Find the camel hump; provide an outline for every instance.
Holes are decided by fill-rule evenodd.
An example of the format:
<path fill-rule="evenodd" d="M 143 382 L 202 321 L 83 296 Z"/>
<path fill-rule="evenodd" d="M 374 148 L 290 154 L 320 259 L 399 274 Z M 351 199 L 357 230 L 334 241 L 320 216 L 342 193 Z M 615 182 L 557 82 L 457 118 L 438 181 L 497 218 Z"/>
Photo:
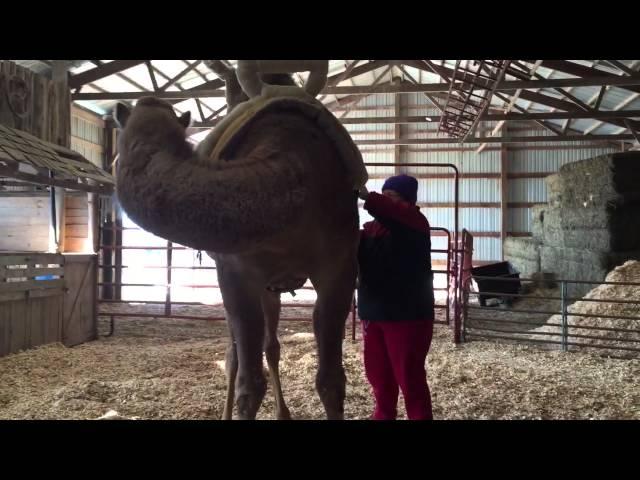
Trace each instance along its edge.
<path fill-rule="evenodd" d="M 228 152 L 234 148 L 234 144 L 248 132 L 256 121 L 266 115 L 272 115 L 281 112 L 294 113 L 302 116 L 314 122 L 333 142 L 347 170 L 354 189 L 358 189 L 366 184 L 368 176 L 361 153 L 353 141 L 349 133 L 333 114 L 327 110 L 324 105 L 298 87 L 286 86 L 266 85 L 260 95 L 240 104 L 218 124 L 200 144 L 198 148 L 203 157 L 214 163 L 219 161 Z"/>

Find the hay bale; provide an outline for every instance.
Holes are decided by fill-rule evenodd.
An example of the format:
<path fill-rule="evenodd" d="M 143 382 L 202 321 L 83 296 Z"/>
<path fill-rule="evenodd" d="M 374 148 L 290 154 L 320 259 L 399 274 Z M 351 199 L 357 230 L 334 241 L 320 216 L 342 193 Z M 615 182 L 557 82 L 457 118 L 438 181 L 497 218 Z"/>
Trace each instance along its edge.
<path fill-rule="evenodd" d="M 550 272 L 555 274 L 557 278 L 562 279 L 601 281 L 608 271 L 608 260 L 606 252 L 596 252 L 588 250 L 563 247 L 561 248 L 544 245 L 541 248 L 541 270 L 545 272 Z M 591 287 L 587 285 L 572 284 L 568 286 L 568 293 L 573 296 L 580 296 L 587 292 Z"/>
<path fill-rule="evenodd" d="M 599 251 L 566 247 L 559 248 L 542 245 L 540 250 L 541 258 L 541 271 L 554 273 L 558 279 L 563 279 L 593 281 L 602 281 L 610 270 L 628 260 L 640 260 L 640 251 L 613 252 Z M 591 285 L 573 285 L 568 285 L 570 296 L 584 295 L 591 289 Z"/>
<path fill-rule="evenodd" d="M 545 212 L 549 207 L 546 205 L 535 205 L 531 210 L 531 224 L 532 234 L 533 238 L 542 243 L 543 235 L 543 228 Z"/>
<path fill-rule="evenodd" d="M 640 248 L 640 176 L 640 152 L 628 152 L 601 156 L 564 165 L 557 174 L 545 177 L 549 202 L 547 206 L 535 207 L 532 211 L 532 231 L 534 238 L 544 243 L 540 250 L 540 271 L 556 274 L 560 278 L 579 280 L 601 281 L 612 268 L 630 259 L 637 259 Z M 588 292 L 589 286 L 571 285 L 572 295 L 581 295 Z"/>
<path fill-rule="evenodd" d="M 542 214 L 537 210 L 539 215 L 543 215 L 541 240 L 546 245 L 557 247 L 565 247 L 605 251 L 628 251 L 640 249 L 640 228 L 636 228 L 640 223 L 640 207 L 629 207 L 615 208 L 611 206 L 598 208 L 593 207 L 587 208 L 579 206 L 567 206 L 563 204 L 545 208 Z M 539 230 L 540 226 L 538 222 L 534 222 L 534 227 Z M 535 232 L 540 235 L 539 231 Z"/>
<path fill-rule="evenodd" d="M 615 253 L 619 253 L 636 250 L 640 248 L 640 241 L 636 240 L 638 236 L 638 232 L 628 235 L 612 235 L 611 230 L 599 229 L 577 228 L 572 230 L 562 229 L 562 237 L 565 247 L 584 249 L 596 251 L 605 251 Z"/>
<path fill-rule="evenodd" d="M 562 195 L 564 191 L 564 178 L 558 173 L 551 175 L 547 176 L 544 180 L 546 185 L 548 202 L 550 206 L 555 206 L 562 202 Z"/>
<path fill-rule="evenodd" d="M 542 239 L 544 244 L 556 247 L 561 247 L 565 246 L 565 240 L 564 231 L 562 228 L 562 223 L 560 209 L 559 207 L 551 207 L 544 210 L 544 221 L 542 227 Z"/>
<path fill-rule="evenodd" d="M 504 256 L 505 260 L 511 263 L 523 278 L 531 278 L 532 275 L 540 271 L 540 248 L 541 244 L 535 240 L 527 238 L 521 238 L 507 237 L 504 242 L 503 247 Z"/>
<path fill-rule="evenodd" d="M 565 229 L 585 228 L 600 229 L 608 229 L 612 218 L 615 213 L 613 209 L 605 207 L 600 208 L 592 207 L 583 207 L 567 206 L 563 205 L 559 210 L 561 226 Z"/>
<path fill-rule="evenodd" d="M 599 344 L 614 347 L 640 347 L 640 321 L 640 286 L 608 285 L 603 284 L 592 289 L 584 296 L 584 300 L 578 301 L 568 307 L 569 314 L 567 318 L 569 342 L 583 344 L 587 346 Z M 640 261 L 631 260 L 617 267 L 606 275 L 605 282 L 631 282 L 640 283 Z M 586 301 L 588 299 L 620 299 L 624 300 L 637 299 L 638 303 L 622 304 L 599 302 L 600 303 Z M 584 317 L 571 315 L 571 313 L 612 316 L 637 317 L 637 320 L 627 319 L 595 317 Z M 553 333 L 558 332 L 558 326 L 546 325 L 533 330 L 537 332 L 544 332 Z M 553 315 L 548 319 L 547 324 L 561 323 L 561 315 Z M 601 352 L 613 355 L 621 355 L 620 350 L 611 349 Z M 595 330 L 577 327 L 605 328 L 605 330 Z M 597 336 L 602 338 L 586 338 L 581 335 Z M 638 356 L 638 353 L 630 352 L 628 356 Z M 627 330 L 621 331 L 606 330 L 611 328 Z M 558 335 L 552 338 L 558 341 L 562 338 Z M 570 350 L 575 350 L 579 346 L 569 346 Z"/>
<path fill-rule="evenodd" d="M 553 179 L 546 184 L 552 189 L 552 196 L 564 206 L 581 206 L 629 205 L 638 204 L 640 200 L 640 192 L 638 188 L 640 181 L 640 170 L 637 165 L 640 160 L 640 152 L 626 152 L 600 156 L 567 164 L 562 166 L 558 174 L 561 179 Z"/>
<path fill-rule="evenodd" d="M 525 238 L 507 237 L 504 242 L 503 246 L 505 257 L 507 255 L 533 261 L 539 261 L 540 255 L 540 242 L 529 238 Z"/>
<path fill-rule="evenodd" d="M 533 284 L 533 286 L 538 289 L 545 290 L 551 290 L 556 289 L 558 285 L 556 281 L 556 275 L 552 272 L 538 272 L 532 275 L 532 279 L 536 281 Z"/>
<path fill-rule="evenodd" d="M 600 251 L 604 252 L 612 250 L 613 240 L 609 231 L 605 229 L 593 229 L 577 228 L 572 230 L 566 229 L 562 229 L 562 236 L 565 247 L 570 248 L 581 249 L 593 251 Z"/>
<path fill-rule="evenodd" d="M 628 206 L 616 208 L 612 205 L 602 207 L 561 207 L 560 212 L 560 225 L 563 230 L 563 239 L 566 246 L 578 248 L 586 248 L 594 250 L 621 251 L 640 249 L 640 229 L 636 226 L 640 224 L 640 209 L 636 206 Z"/>

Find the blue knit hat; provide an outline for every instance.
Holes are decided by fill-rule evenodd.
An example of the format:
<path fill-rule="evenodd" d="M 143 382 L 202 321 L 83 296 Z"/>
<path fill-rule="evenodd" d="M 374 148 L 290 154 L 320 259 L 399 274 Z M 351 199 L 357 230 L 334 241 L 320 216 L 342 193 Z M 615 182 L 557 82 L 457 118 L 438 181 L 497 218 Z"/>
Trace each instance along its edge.
<path fill-rule="evenodd" d="M 403 174 L 402 175 L 394 176 L 387 179 L 383 185 L 382 190 L 393 190 L 402 196 L 404 200 L 412 204 L 416 204 L 417 198 L 418 182 L 414 177 Z"/>

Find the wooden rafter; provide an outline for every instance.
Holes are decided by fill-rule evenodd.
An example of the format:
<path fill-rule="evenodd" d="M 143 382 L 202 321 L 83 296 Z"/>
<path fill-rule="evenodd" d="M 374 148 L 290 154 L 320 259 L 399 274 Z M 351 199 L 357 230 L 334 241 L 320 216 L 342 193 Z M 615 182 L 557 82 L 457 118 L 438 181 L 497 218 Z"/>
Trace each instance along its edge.
<path fill-rule="evenodd" d="M 565 90 L 557 87 L 555 90 L 578 106 L 583 111 L 590 112 L 597 111 L 597 108 L 590 108 L 591 100 L 585 103 L 569 93 L 573 87 L 570 87 Z M 575 130 L 571 130 L 572 118 L 567 118 L 559 132 L 556 128 L 549 123 L 543 122 L 538 122 L 541 124 L 547 124 L 548 128 L 557 134 L 559 133 L 563 135 L 567 134 L 568 131 L 573 131 L 577 133 L 589 133 Z M 526 107 L 525 106 L 525 111 L 530 107 L 533 102 L 530 98 Z M 520 67 L 521 69 L 526 70 L 527 66 L 517 63 L 515 65 Z M 555 112 L 558 109 L 555 107 L 551 107 L 551 112 Z M 598 60 L 593 62 L 593 67 L 597 66 Z M 605 89 L 608 87 L 604 86 L 601 88 Z M 571 110 L 576 112 L 579 110 Z"/>
<path fill-rule="evenodd" d="M 196 67 L 195 71 L 201 79 L 205 82 L 209 81 L 208 80 L 205 74 L 204 74 L 199 70 Z M 186 60 L 182 60 L 183 63 L 187 65 L 189 65 L 189 64 Z"/>
<path fill-rule="evenodd" d="M 577 108 L 587 112 L 594 112 L 598 110 L 593 108 L 589 104 L 583 102 L 565 90 L 560 88 L 555 88 L 560 94 L 572 101 L 575 106 L 568 103 L 563 106 L 554 105 L 554 108 L 559 108 L 570 111 L 576 111 Z M 624 126 L 624 122 L 619 120 L 611 119 L 606 122 L 619 126 Z M 561 133 L 565 133 L 570 126 L 570 122 L 568 120 L 563 127 Z M 529 94 L 534 92 L 527 92 L 527 97 L 532 97 Z M 531 99 L 537 103 L 542 103 L 533 99 Z M 584 131 L 585 135 L 589 133 L 589 131 Z M 542 77 L 538 74 L 536 74 L 537 77 Z"/>
<path fill-rule="evenodd" d="M 361 86 L 326 86 L 321 93 L 333 95 L 363 95 L 397 93 L 440 93 L 448 91 L 448 85 L 441 83 L 415 84 L 406 81 L 395 84 L 380 84 Z M 529 99 L 534 102 L 564 110 L 571 111 L 576 109 L 576 105 L 572 102 L 560 99 L 536 92 L 529 91 L 526 89 L 556 88 L 555 85 L 565 84 L 573 79 L 530 80 L 504 81 L 497 85 L 496 90 L 504 92 L 522 90 L 520 97 L 524 99 Z M 85 100 L 130 99 L 137 92 L 112 92 L 112 98 L 107 98 L 102 94 L 80 94 L 79 99 Z M 212 93 L 210 88 L 201 85 L 185 91 L 190 92 L 201 90 L 206 90 L 208 96 L 219 97 L 224 96 L 223 90 Z M 186 98 L 176 92 L 167 92 L 164 85 L 160 90 L 163 98 Z M 604 84 L 598 79 L 584 83 L 599 85 Z M 625 81 L 640 84 L 640 78 Z M 583 104 L 580 108 L 586 108 Z"/>
<path fill-rule="evenodd" d="M 568 91 L 570 89 L 575 87 L 570 87 L 568 89 L 558 88 L 554 88 L 555 92 L 556 91 L 577 105 L 581 108 L 586 111 L 590 111 L 592 108 L 587 104 L 583 102 Z M 543 76 L 534 72 L 533 77 L 544 80 L 548 80 Z M 537 65 L 538 65 L 543 61 L 538 61 Z"/>
<path fill-rule="evenodd" d="M 509 113 L 513 108 L 518 98 L 520 97 L 522 90 L 517 90 L 511 98 L 507 106 L 504 111 L 505 113 Z M 533 66 L 526 74 L 526 78 L 533 78 L 535 73 L 537 69 L 541 64 L 541 60 L 538 60 Z M 505 121 L 500 121 L 493 130 L 490 136 L 496 136 L 501 130 L 505 124 Z M 480 145 L 476 151 L 476 153 L 480 153 L 486 148 L 487 144 L 486 143 Z M 569 120 L 567 120 L 568 125 Z"/>
<path fill-rule="evenodd" d="M 557 135 L 560 135 L 561 133 L 556 127 L 542 120 L 536 119 L 535 122 L 539 125 Z M 495 95 L 499 98 L 505 103 L 509 103 L 510 100 L 509 97 L 505 96 L 500 93 L 496 92 Z M 525 114 L 527 113 L 527 109 L 523 108 L 516 103 L 513 106 L 513 108 Z"/>
<path fill-rule="evenodd" d="M 327 86 L 336 86 L 341 82 L 349 78 L 349 76 L 353 70 L 362 60 L 353 60 L 345 69 L 343 72 L 336 76 L 332 76 L 331 80 L 327 79 Z M 321 102 L 328 95 L 321 95 L 317 100 Z"/>
<path fill-rule="evenodd" d="M 165 91 L 188 73 L 197 67 L 203 60 L 198 60 L 191 64 L 162 86 L 159 88 L 159 92 L 163 92 Z"/>
<path fill-rule="evenodd" d="M 607 77 L 613 80 L 621 77 L 617 75 L 605 72 L 599 69 L 588 67 L 564 60 L 544 60 L 542 66 L 550 69 L 559 71 L 579 77 L 585 78 L 597 76 L 602 77 Z M 620 85 L 621 88 L 634 92 L 640 93 L 640 86 L 624 85 Z M 639 76 L 638 72 L 635 72 L 635 76 Z"/>
<path fill-rule="evenodd" d="M 225 64 L 222 60 L 204 60 L 205 65 L 214 73 L 220 78 L 224 80 L 227 74 L 229 74 L 232 69 Z"/>
<path fill-rule="evenodd" d="M 606 60 L 608 63 L 612 65 L 619 70 L 629 75 L 635 75 L 638 73 L 627 66 L 625 65 L 621 62 L 617 60 Z"/>
<path fill-rule="evenodd" d="M 147 68 L 149 75 L 151 81 L 153 86 L 154 92 L 157 92 L 159 88 L 158 85 L 156 77 L 150 60 L 144 62 Z"/>
<path fill-rule="evenodd" d="M 640 134 L 638 130 L 633 126 L 629 120 L 625 120 L 625 123 L 627 127 L 638 143 L 640 143 Z"/>
<path fill-rule="evenodd" d="M 469 137 L 465 143 L 527 143 L 550 142 L 583 142 L 587 139 L 591 141 L 599 141 L 606 142 L 626 140 L 634 140 L 634 134 L 612 134 L 610 135 L 591 135 L 586 137 L 582 135 L 533 136 L 512 136 L 490 137 Z M 398 140 L 392 139 L 370 140 L 360 140 L 355 142 L 359 145 L 412 145 L 445 144 L 459 144 L 459 139 L 453 138 L 433 138 L 419 139 L 405 138 Z"/>
<path fill-rule="evenodd" d="M 388 72 L 392 69 L 392 65 L 388 65 L 374 80 L 371 86 L 376 87 Z M 367 97 L 365 96 L 354 102 L 337 118 L 343 119 L 352 110 L 350 109 L 356 106 L 362 100 Z"/>
<path fill-rule="evenodd" d="M 640 93 L 632 95 L 614 107 L 612 110 L 616 111 L 620 110 L 640 97 Z M 585 134 L 588 134 L 596 129 L 605 122 L 601 120 L 597 120 L 594 125 L 588 128 L 585 132 Z M 606 124 L 607 123 L 612 123 L 622 127 L 623 128 L 627 128 L 626 123 L 615 120 L 606 120 Z M 622 123 L 622 125 L 619 124 Z"/>
<path fill-rule="evenodd" d="M 442 113 L 444 110 L 442 106 L 436 101 L 434 96 L 423 92 L 423 95 L 433 104 L 436 109 Z M 404 67 L 401 63 L 398 67 L 401 71 L 403 73 L 407 76 L 412 83 L 417 84 L 419 83 Z"/>
<path fill-rule="evenodd" d="M 124 74 L 120 73 L 115 73 L 114 75 L 128 83 L 136 88 L 137 88 L 144 92 L 148 92 L 149 90 L 147 88 L 136 82 L 132 79 Z M 104 64 L 99 60 L 92 60 L 91 62 L 98 66 L 102 66 Z"/>
<path fill-rule="evenodd" d="M 486 114 L 481 117 L 481 121 L 487 122 L 506 121 L 520 122 L 529 121 L 537 121 L 555 119 L 567 119 L 618 118 L 622 119 L 640 117 L 640 110 L 629 110 L 627 111 L 603 111 L 592 114 L 584 112 L 565 112 L 559 111 L 553 112 L 531 113 L 494 113 Z M 340 120 L 345 125 L 352 124 L 410 124 L 439 123 L 442 117 L 438 115 L 432 115 L 428 117 L 421 115 L 415 115 L 413 116 L 384 116 L 380 117 L 376 116 L 353 118 L 346 118 Z M 215 125 L 207 122 L 198 125 L 199 128 L 208 128 Z M 215 112 L 215 115 L 208 117 L 207 121 L 219 113 L 227 107 L 223 106 L 222 108 Z"/>
<path fill-rule="evenodd" d="M 600 107 L 602 100 L 607 89 L 607 86 L 602 86 L 599 92 L 595 103 L 593 109 L 596 111 L 598 111 Z"/>
<path fill-rule="evenodd" d="M 223 81 L 219 79 L 215 79 L 202 84 L 197 86 L 190 89 L 185 89 L 177 83 L 176 88 L 182 92 L 189 91 L 196 91 L 201 88 L 212 88 L 216 89 L 224 85 Z M 166 80 L 170 80 L 170 77 L 165 74 L 155 67 L 152 67 L 154 72 Z M 172 105 L 184 101 L 184 99 L 180 99 L 178 100 L 168 100 Z M 208 111 L 213 112 L 213 109 L 203 102 L 202 104 Z M 190 98 L 197 98 L 199 97 L 194 95 Z"/>
<path fill-rule="evenodd" d="M 116 60 L 102 65 L 93 69 L 74 75 L 69 78 L 69 87 L 72 89 L 80 87 L 82 85 L 94 82 L 101 79 L 128 69 L 145 62 L 145 60 Z"/>
<path fill-rule="evenodd" d="M 195 99 L 196 104 L 201 120 L 202 121 L 204 122 L 205 121 L 205 117 L 200 99 Z"/>
<path fill-rule="evenodd" d="M 561 109 L 571 111 L 577 110 L 572 103 L 550 97 L 534 92 L 523 90 L 520 97 L 526 100 L 532 101 L 552 107 L 554 106 Z M 433 71 L 449 82 L 454 70 L 442 65 L 437 65 L 432 62 L 429 65 L 419 61 L 409 60 L 404 60 L 405 64 L 423 70 Z M 556 134 L 560 132 L 554 127 L 540 120 L 536 120 L 536 123 Z M 507 104 L 510 102 L 508 97 L 498 92 L 493 94 Z M 513 108 L 522 112 L 527 111 L 515 104 Z"/>

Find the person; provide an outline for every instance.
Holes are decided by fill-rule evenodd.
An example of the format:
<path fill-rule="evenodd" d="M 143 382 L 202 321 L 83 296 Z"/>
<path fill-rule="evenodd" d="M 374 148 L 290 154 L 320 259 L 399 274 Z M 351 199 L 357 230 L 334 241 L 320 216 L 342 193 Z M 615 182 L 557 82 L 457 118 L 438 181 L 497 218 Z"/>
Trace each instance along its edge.
<path fill-rule="evenodd" d="M 364 224 L 359 245 L 358 311 L 362 321 L 364 344 L 364 368 L 375 398 L 375 407 L 371 420 L 396 420 L 399 388 L 403 394 L 407 415 L 410 420 L 429 420 L 433 418 L 430 392 L 427 382 L 425 364 L 433 332 L 434 308 L 433 275 L 431 268 L 431 256 L 430 227 L 427 219 L 416 206 L 418 183 L 415 178 L 407 175 L 398 175 L 387 179 L 382 188 L 382 194 L 370 192 L 364 186 L 357 195 L 365 201 L 364 208 L 375 220 Z"/>

